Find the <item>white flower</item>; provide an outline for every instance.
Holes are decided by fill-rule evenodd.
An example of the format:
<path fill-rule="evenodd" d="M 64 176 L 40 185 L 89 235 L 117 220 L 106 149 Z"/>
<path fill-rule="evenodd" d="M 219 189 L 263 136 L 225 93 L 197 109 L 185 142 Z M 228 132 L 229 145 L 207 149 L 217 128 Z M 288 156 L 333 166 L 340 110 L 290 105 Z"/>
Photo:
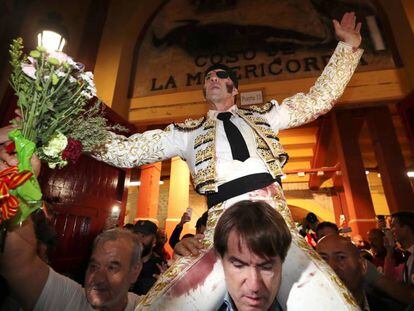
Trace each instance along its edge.
<path fill-rule="evenodd" d="M 58 60 L 59 64 L 64 64 L 62 63 L 67 62 L 70 66 L 70 62 L 73 62 L 73 59 L 64 53 L 63 52 L 55 51 L 53 52 L 48 53 L 48 60 L 49 58 L 53 58 L 57 60 Z"/>
<path fill-rule="evenodd" d="M 84 75 L 90 79 L 92 81 L 94 77 L 93 73 L 89 71 L 85 72 Z"/>
<path fill-rule="evenodd" d="M 54 169 L 57 167 L 55 166 L 59 166 L 59 168 L 61 168 L 67 165 L 69 163 L 65 160 L 61 160 L 57 162 L 48 162 L 48 164 L 49 168 Z"/>
<path fill-rule="evenodd" d="M 77 63 L 70 57 L 68 57 L 67 60 L 67 62 L 72 68 L 77 66 Z"/>
<path fill-rule="evenodd" d="M 87 99 L 90 99 L 94 96 L 85 90 L 84 89 L 81 93 L 81 95 Z"/>
<path fill-rule="evenodd" d="M 64 150 L 68 144 L 68 140 L 66 136 L 61 133 L 57 132 L 52 138 L 45 147 L 42 147 L 43 153 L 49 157 L 54 158 L 59 158 L 61 154 Z"/>
<path fill-rule="evenodd" d="M 94 82 L 93 80 L 94 76 L 92 72 L 88 71 L 89 72 L 82 72 L 80 75 L 80 77 L 84 82 L 93 87 L 95 87 Z"/>
<path fill-rule="evenodd" d="M 60 77 L 65 77 L 66 75 L 66 73 L 61 70 L 56 70 L 55 73 L 57 77 L 62 78 Z"/>
<path fill-rule="evenodd" d="M 86 88 L 86 89 L 81 92 L 82 95 L 88 99 L 92 98 L 92 97 L 96 96 L 96 88 L 94 83 L 93 78 L 94 77 L 92 72 L 88 71 L 80 74 L 80 78 L 84 81 Z"/>
<path fill-rule="evenodd" d="M 22 63 L 21 66 L 23 72 L 28 76 L 33 79 L 36 79 L 36 68 L 31 64 Z"/>

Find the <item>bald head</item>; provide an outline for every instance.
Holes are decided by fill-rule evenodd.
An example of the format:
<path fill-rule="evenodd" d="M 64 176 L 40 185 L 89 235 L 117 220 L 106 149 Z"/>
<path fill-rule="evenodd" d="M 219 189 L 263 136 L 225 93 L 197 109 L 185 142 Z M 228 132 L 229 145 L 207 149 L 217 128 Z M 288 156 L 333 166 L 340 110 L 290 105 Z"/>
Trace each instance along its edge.
<path fill-rule="evenodd" d="M 363 285 L 363 277 L 366 267 L 365 262 L 360 257 L 358 248 L 348 239 L 337 235 L 328 235 L 321 239 L 317 245 L 316 250 L 320 255 L 336 273 L 346 286 L 353 294 L 358 291 L 360 291 Z"/>
<path fill-rule="evenodd" d="M 354 244 L 358 249 L 363 249 L 365 246 L 365 242 L 363 238 L 360 234 L 355 234 L 357 235 L 352 236 L 352 241 Z"/>
<path fill-rule="evenodd" d="M 357 247 L 347 238 L 343 237 L 339 235 L 334 235 L 333 234 L 325 236 L 321 239 L 320 239 L 316 248 L 319 254 L 319 250 L 324 251 L 331 251 L 335 250 L 339 251 L 343 251 L 359 257 L 359 251 Z"/>

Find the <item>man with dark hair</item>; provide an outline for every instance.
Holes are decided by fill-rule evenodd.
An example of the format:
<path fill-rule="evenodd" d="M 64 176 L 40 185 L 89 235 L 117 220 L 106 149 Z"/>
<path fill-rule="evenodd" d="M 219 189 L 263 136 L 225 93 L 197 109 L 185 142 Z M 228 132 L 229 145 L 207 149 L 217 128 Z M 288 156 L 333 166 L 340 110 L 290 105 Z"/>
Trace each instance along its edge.
<path fill-rule="evenodd" d="M 202 214 L 202 215 L 197 221 L 195 226 L 196 230 L 196 234 L 204 234 L 205 230 L 206 230 L 207 224 L 208 213 L 207 211 Z"/>
<path fill-rule="evenodd" d="M 404 266 L 403 273 L 403 282 L 409 284 L 414 287 L 414 212 L 398 212 L 393 214 L 392 215 L 391 230 L 396 240 L 400 243 L 402 247 L 405 251 L 406 259 Z"/>
<path fill-rule="evenodd" d="M 291 234 L 281 215 L 265 202 L 240 201 L 229 208 L 222 215 L 217 224 L 214 235 L 214 247 L 222 262 L 228 291 L 223 304 L 219 310 L 231 311 L 236 310 L 281 310 L 276 298 L 280 286 L 282 271 L 282 264 L 287 254 L 291 241 Z"/>
<path fill-rule="evenodd" d="M 339 234 L 339 230 L 336 224 L 331 222 L 325 221 L 318 223 L 318 224 L 315 232 L 318 240 L 327 235 L 332 234 Z"/>
<path fill-rule="evenodd" d="M 133 287 L 133 292 L 139 295 L 145 295 L 153 285 L 157 279 L 156 276 L 160 274 L 162 267 L 166 263 L 163 259 L 159 257 L 154 254 L 154 248 L 156 244 L 156 237 L 158 226 L 154 223 L 148 220 L 138 220 L 134 226 L 133 232 L 138 236 L 139 240 L 142 244 L 143 248 L 142 253 L 142 269 Z"/>

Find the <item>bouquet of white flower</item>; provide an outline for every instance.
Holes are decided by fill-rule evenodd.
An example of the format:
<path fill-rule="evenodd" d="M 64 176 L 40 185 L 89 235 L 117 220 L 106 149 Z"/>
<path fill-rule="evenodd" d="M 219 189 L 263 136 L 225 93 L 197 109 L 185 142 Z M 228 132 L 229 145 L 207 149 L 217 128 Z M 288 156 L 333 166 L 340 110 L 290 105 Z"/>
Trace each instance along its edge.
<path fill-rule="evenodd" d="M 21 119 L 16 121 L 20 128 L 10 132 L 9 136 L 15 145 L 8 146 L 9 152 L 16 152 L 19 161 L 18 172 L 33 172 L 30 161 L 34 152 L 52 168 L 65 166 L 69 161 L 74 162 L 78 159 L 82 152 L 91 152 L 104 145 L 108 137 L 108 130 L 125 130 L 119 126 L 108 126 L 107 121 L 103 116 L 102 106 L 99 100 L 93 105 L 88 105 L 91 99 L 97 95 L 92 72 L 85 72 L 82 64 L 76 63 L 73 59 L 62 52 L 47 52 L 44 48 L 40 47 L 30 52 L 28 56 L 23 54 L 23 47 L 22 38 L 17 38 L 10 46 L 12 71 L 10 82 L 18 98 L 18 106 L 21 112 Z M 24 182 L 17 185 L 13 184 L 14 188 L 7 187 L 1 190 L 0 201 L 0 223 L 16 215 L 15 220 L 19 222 L 27 218 L 30 213 L 41 205 L 41 193 L 39 185 L 34 175 L 29 178 L 26 173 Z M 9 170 L 4 176 L 10 180 Z"/>

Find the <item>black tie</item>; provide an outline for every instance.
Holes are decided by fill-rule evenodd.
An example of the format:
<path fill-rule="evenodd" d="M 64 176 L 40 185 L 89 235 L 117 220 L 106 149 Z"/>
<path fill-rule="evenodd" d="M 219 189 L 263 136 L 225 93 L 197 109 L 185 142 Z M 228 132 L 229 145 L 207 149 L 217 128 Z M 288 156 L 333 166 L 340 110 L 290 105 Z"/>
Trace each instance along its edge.
<path fill-rule="evenodd" d="M 225 132 L 231 148 L 233 159 L 244 161 L 249 158 L 249 154 L 247 146 L 244 140 L 242 135 L 238 129 L 230 120 L 232 114 L 229 112 L 218 113 L 217 118 L 223 121 Z"/>

